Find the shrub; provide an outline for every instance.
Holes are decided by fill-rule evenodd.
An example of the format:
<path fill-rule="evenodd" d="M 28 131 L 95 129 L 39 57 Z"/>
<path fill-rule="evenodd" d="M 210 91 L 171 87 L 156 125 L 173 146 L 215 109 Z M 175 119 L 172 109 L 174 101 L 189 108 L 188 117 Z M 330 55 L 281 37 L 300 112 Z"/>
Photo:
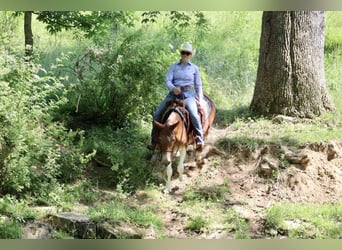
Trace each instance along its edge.
<path fill-rule="evenodd" d="M 197 216 L 193 218 L 190 218 L 187 222 L 186 228 L 190 230 L 191 231 L 200 232 L 204 227 L 208 225 L 208 222 L 201 216 Z"/>
<path fill-rule="evenodd" d="M 11 64 L 3 64 L 0 73 L 0 120 L 3 125 L 0 129 L 0 179 L 2 184 L 0 190 L 3 193 L 17 194 L 30 193 L 36 196 L 48 195 L 49 191 L 61 180 L 71 179 L 70 175 L 76 176 L 80 174 L 83 164 L 83 155 L 80 150 L 80 144 L 82 140 L 82 133 L 66 130 L 62 124 L 53 122 L 51 114 L 65 101 L 63 97 L 63 86 L 59 80 L 34 63 L 25 63 L 13 57 L 8 57 L 7 62 L 11 60 Z"/>
<path fill-rule="evenodd" d="M 76 74 L 78 80 L 70 85 L 71 89 L 68 97 L 70 101 L 64 108 L 66 115 L 72 114 L 70 121 L 70 127 L 84 127 L 88 128 L 95 125 L 105 126 L 110 125 L 116 128 L 124 127 L 132 121 L 149 118 L 152 113 L 153 108 L 159 103 L 166 93 L 164 79 L 167 68 L 170 64 L 170 57 L 172 60 L 172 54 L 166 42 L 156 43 L 140 29 L 126 34 L 125 39 L 109 46 L 93 47 L 89 46 L 84 53 L 73 61 Z M 64 60 L 69 60 L 67 56 Z"/>
<path fill-rule="evenodd" d="M 145 146 L 146 136 L 143 132 L 141 127 L 137 125 L 130 127 L 125 127 L 121 129 L 113 129 L 112 127 L 98 128 L 93 128 L 89 133 L 85 147 L 85 152 L 90 152 L 94 149 L 96 152 L 95 159 L 106 167 L 110 168 L 112 173 L 110 177 L 110 181 L 109 185 L 115 186 L 125 192 L 130 192 L 148 183 L 151 178 L 150 173 L 147 169 L 146 161 L 144 160 L 146 152 Z"/>
<path fill-rule="evenodd" d="M 6 221 L 0 222 L 0 238 L 3 239 L 20 239 L 22 234 L 22 229 L 20 224 L 16 222 L 9 220 L 10 221 Z"/>

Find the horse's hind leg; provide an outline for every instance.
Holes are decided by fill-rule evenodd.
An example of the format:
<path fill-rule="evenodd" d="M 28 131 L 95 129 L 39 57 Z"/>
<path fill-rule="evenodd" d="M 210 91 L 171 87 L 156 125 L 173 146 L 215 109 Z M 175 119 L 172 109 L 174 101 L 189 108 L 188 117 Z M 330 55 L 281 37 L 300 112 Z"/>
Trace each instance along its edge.
<path fill-rule="evenodd" d="M 180 147 L 179 151 L 180 153 L 180 157 L 178 165 L 177 170 L 179 174 L 179 179 L 181 182 L 183 178 L 184 166 L 184 162 L 186 155 L 186 147 Z"/>

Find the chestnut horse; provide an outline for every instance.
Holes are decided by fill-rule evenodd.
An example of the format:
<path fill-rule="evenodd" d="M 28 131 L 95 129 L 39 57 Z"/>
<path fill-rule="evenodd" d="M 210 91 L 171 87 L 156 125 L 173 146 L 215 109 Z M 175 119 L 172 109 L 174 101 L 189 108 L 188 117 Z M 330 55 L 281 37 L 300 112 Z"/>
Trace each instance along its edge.
<path fill-rule="evenodd" d="M 186 155 L 186 150 L 188 145 L 195 143 L 195 139 L 190 124 L 189 125 L 190 120 L 184 111 L 184 107 L 178 106 L 174 106 L 168 109 L 166 121 L 163 123 L 153 121 L 159 130 L 158 142 L 159 140 L 158 147 L 162 154 L 162 163 L 167 164 L 166 172 L 167 176 L 166 188 L 163 192 L 167 193 L 171 192 L 172 163 L 172 158 L 173 154 L 179 154 L 180 159 L 177 168 L 179 175 L 179 180 L 182 181 L 182 177 L 184 170 L 184 162 Z M 215 118 L 216 108 L 211 99 L 205 95 L 203 102 L 201 105 L 202 112 L 201 113 L 203 132 L 204 136 L 207 136 Z M 200 152 L 196 152 L 196 162 L 201 161 L 201 157 Z"/>

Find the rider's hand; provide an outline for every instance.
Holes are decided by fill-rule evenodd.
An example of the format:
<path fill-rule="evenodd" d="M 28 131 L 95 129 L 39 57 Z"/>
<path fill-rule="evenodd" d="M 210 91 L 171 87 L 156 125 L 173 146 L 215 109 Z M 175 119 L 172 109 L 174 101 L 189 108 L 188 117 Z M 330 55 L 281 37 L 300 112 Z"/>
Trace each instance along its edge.
<path fill-rule="evenodd" d="M 181 90 L 179 87 L 175 87 L 173 88 L 173 92 L 176 96 L 177 95 L 181 94 L 182 91 Z"/>

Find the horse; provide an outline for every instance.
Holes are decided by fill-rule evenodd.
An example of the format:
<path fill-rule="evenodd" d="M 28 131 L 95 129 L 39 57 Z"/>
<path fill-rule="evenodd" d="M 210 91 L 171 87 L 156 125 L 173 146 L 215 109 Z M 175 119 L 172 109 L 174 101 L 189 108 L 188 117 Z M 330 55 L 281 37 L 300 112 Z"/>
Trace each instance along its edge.
<path fill-rule="evenodd" d="M 173 154 L 179 154 L 179 160 L 177 168 L 177 172 L 179 173 L 179 180 L 182 181 L 184 169 L 184 162 L 188 145 L 195 143 L 195 136 L 191 126 L 187 110 L 185 109 L 184 105 L 180 104 L 180 100 L 172 102 L 173 103 L 164 114 L 166 118 L 164 124 L 155 120 L 154 122 L 159 131 L 158 138 L 159 143 L 158 143 L 157 147 L 160 151 L 162 155 L 162 163 L 167 164 L 166 171 L 167 178 L 166 183 L 165 193 L 170 193 L 171 191 L 172 163 L 172 158 Z M 203 102 L 199 104 L 199 111 L 202 123 L 203 132 L 204 136 L 207 136 L 215 118 L 216 108 L 212 100 L 208 96 L 204 95 Z M 196 161 L 197 163 L 201 161 L 201 156 L 200 152 L 196 152 Z"/>

